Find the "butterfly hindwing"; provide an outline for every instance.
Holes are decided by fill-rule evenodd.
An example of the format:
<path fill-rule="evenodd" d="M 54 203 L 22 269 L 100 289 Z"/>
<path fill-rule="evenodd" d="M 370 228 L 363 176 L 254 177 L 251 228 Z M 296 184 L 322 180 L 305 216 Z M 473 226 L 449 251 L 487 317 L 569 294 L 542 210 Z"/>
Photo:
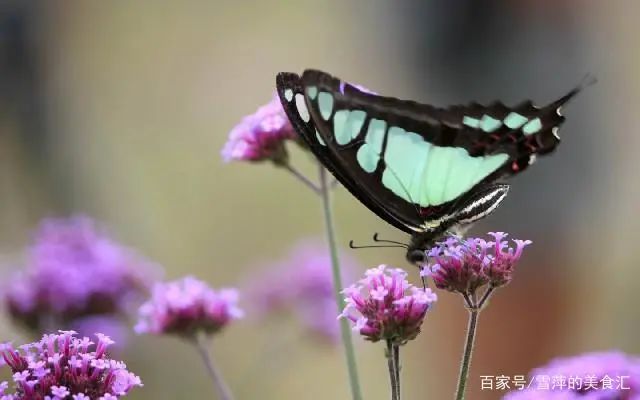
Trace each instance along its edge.
<path fill-rule="evenodd" d="M 490 184 L 481 186 L 462 199 L 456 208 L 456 213 L 453 217 L 456 224 L 468 225 L 488 215 L 496 209 L 506 197 L 510 186 L 506 184 Z"/>

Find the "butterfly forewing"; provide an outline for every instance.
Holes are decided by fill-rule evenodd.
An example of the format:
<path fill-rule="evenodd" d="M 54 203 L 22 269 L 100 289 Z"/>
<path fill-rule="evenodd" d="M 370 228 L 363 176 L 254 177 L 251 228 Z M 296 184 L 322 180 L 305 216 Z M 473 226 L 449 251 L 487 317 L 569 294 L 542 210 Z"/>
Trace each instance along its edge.
<path fill-rule="evenodd" d="M 460 220 L 469 220 L 492 211 L 495 207 L 464 212 L 465 200 L 477 196 L 485 201 L 496 200 L 496 206 L 504 197 L 499 190 L 487 198 L 478 193 L 499 178 L 521 172 L 535 159 L 535 155 L 552 151 L 559 142 L 556 132 L 563 119 L 558 109 L 579 90 L 574 90 L 559 100 L 541 109 L 528 102 L 510 108 L 499 102 L 486 106 L 475 103 L 464 106 L 453 106 L 445 109 L 419 103 L 381 96 L 362 90 L 320 71 L 306 70 L 300 79 L 296 74 L 280 74 L 278 81 L 279 92 L 287 113 L 314 153 L 354 195 L 385 220 L 406 231 L 428 231 L 442 223 L 454 224 L 457 215 Z M 301 112 L 300 107 L 286 91 L 304 102 L 306 114 Z"/>
<path fill-rule="evenodd" d="M 410 227 L 411 221 L 402 220 L 400 214 L 396 215 L 392 214 L 378 198 L 369 194 L 362 184 L 354 179 L 350 170 L 340 163 L 321 136 L 310 117 L 306 122 L 303 118 L 309 112 L 304 101 L 304 91 L 299 75 L 292 73 L 279 73 L 277 77 L 277 88 L 284 110 L 296 130 L 318 159 L 353 195 L 378 216 L 397 228 L 409 233 L 414 232 Z M 301 105 L 300 97 L 303 101 Z"/>
<path fill-rule="evenodd" d="M 412 231 L 421 231 L 438 228 L 438 222 L 449 221 L 458 199 L 474 187 L 483 178 L 500 167 L 509 157 L 505 154 L 471 157 L 464 147 L 453 147 L 456 131 L 448 131 L 438 119 L 442 111 L 431 106 L 379 96 L 365 92 L 328 75 L 317 71 L 306 71 L 303 77 L 308 109 L 328 152 L 332 154 L 337 163 L 350 171 L 356 182 L 364 184 L 363 189 L 382 203 L 393 213 L 411 222 Z"/>

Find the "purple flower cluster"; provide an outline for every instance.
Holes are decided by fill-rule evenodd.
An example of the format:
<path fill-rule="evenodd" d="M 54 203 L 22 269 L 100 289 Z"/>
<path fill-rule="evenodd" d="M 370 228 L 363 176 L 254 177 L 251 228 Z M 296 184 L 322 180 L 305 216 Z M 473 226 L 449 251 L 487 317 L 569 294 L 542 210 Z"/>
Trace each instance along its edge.
<path fill-rule="evenodd" d="M 266 275 L 254 278 L 254 283 L 249 291 L 252 295 L 252 303 L 259 307 L 258 312 L 263 315 L 291 310 L 299 319 L 308 332 L 314 337 L 330 343 L 336 343 L 339 339 L 339 324 L 335 317 L 339 311 L 335 301 L 331 267 L 331 259 L 325 243 L 308 240 L 300 242 L 296 245 L 286 259 L 272 266 Z M 357 263 L 351 258 L 341 253 L 340 258 L 343 278 L 350 278 L 357 267 Z"/>
<path fill-rule="evenodd" d="M 428 288 L 423 289 L 411 285 L 406 279 L 407 273 L 401 269 L 389 268 L 383 264 L 378 267 L 367 270 L 364 278 L 357 284 L 344 289 L 346 306 L 340 317 L 346 318 L 355 324 L 353 329 L 370 341 L 389 340 L 394 344 L 401 345 L 415 338 L 419 333 L 426 313 L 437 299 L 437 295 Z"/>
<path fill-rule="evenodd" d="M 525 390 L 511 392 L 504 397 L 505 400 L 627 400 L 640 400 L 640 357 L 633 357 L 620 352 L 600 352 L 585 354 L 573 357 L 555 359 L 545 366 L 536 369 L 531 372 L 529 379 L 533 384 Z"/>
<path fill-rule="evenodd" d="M 287 155 L 284 145 L 286 140 L 295 140 L 297 136 L 286 115 L 278 97 L 276 93 L 269 103 L 261 107 L 253 114 L 247 116 L 230 132 L 228 140 L 222 150 L 222 156 L 225 162 L 234 161 L 255 161 L 272 160 L 276 162 L 285 162 Z"/>
<path fill-rule="evenodd" d="M 44 335 L 41 341 L 21 346 L 21 351 L 14 349 L 9 343 L 0 347 L 0 355 L 13 374 L 13 393 L 5 393 L 9 387 L 9 382 L 0 382 L 0 400 L 115 400 L 127 394 L 132 388 L 143 385 L 140 378 L 127 370 L 125 363 L 108 358 L 106 351 L 109 346 L 114 343 L 108 336 L 96 333 L 97 343 L 92 342 L 88 337 L 78 338 L 75 331 L 60 331 L 59 334 Z"/>
<path fill-rule="evenodd" d="M 192 337 L 199 332 L 210 334 L 216 333 L 230 322 L 243 316 L 243 311 L 237 307 L 238 297 L 238 292 L 234 289 L 213 290 L 204 282 L 192 277 L 186 277 L 180 280 L 166 283 L 159 283 L 154 286 L 151 299 L 141 306 L 139 312 L 140 319 L 135 327 L 135 331 L 140 334 L 175 334 L 183 336 Z"/>
<path fill-rule="evenodd" d="M 528 240 L 513 240 L 515 248 L 509 247 L 508 241 L 504 240 L 508 234 L 500 232 L 490 232 L 489 235 L 494 237 L 494 241 L 486 241 L 480 238 L 473 238 L 463 239 L 456 237 L 451 237 L 432 248 L 427 254 L 429 262 L 422 267 L 421 276 L 431 276 L 437 288 L 464 294 L 468 294 L 487 284 L 494 288 L 502 286 L 510 282 L 512 278 L 515 266 L 519 260 L 525 247 L 532 242 Z"/>
<path fill-rule="evenodd" d="M 151 276 L 156 269 L 128 249 L 123 247 L 98 230 L 93 221 L 86 217 L 73 217 L 66 219 L 48 219 L 43 221 L 27 254 L 27 266 L 10 281 L 5 292 L 5 300 L 13 318 L 36 330 L 46 330 L 50 325 L 69 326 L 71 322 L 80 318 L 101 315 L 125 314 L 131 303 L 143 297 L 151 285 Z"/>

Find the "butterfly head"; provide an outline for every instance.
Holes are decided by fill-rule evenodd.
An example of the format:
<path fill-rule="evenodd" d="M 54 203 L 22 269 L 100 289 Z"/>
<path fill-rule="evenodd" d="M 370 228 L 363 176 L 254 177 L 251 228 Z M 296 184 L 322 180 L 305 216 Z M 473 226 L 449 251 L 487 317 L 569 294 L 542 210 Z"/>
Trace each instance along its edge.
<path fill-rule="evenodd" d="M 414 234 L 407 248 L 406 259 L 414 265 L 420 268 L 427 262 L 427 254 L 431 248 L 451 237 L 456 238 L 461 241 L 462 240 L 462 236 L 469 226 L 454 225 L 442 230 L 435 232 L 429 232 Z"/>
<path fill-rule="evenodd" d="M 426 252 L 444 237 L 445 231 L 432 232 L 417 233 L 412 236 L 406 252 L 406 259 L 412 264 L 418 266 L 426 262 Z"/>

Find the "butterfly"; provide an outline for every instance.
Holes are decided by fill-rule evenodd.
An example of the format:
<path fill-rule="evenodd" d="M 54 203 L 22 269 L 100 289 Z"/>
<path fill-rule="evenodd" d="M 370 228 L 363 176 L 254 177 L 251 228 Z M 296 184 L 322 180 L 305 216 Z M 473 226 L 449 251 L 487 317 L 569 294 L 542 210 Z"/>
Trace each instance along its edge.
<path fill-rule="evenodd" d="M 431 105 L 379 95 L 317 70 L 305 70 L 301 76 L 283 71 L 276 76 L 277 91 L 283 107 L 294 128 L 317 158 L 357 199 L 386 222 L 412 236 L 407 248 L 407 260 L 412 263 L 423 262 L 426 250 L 448 233 L 463 228 L 493 212 L 507 196 L 509 186 L 499 180 L 521 173 L 536 161 L 536 157 L 552 152 L 559 144 L 558 130 L 564 119 L 560 109 L 585 86 L 579 85 L 557 100 L 543 107 L 536 106 L 529 100 L 510 108 L 499 101 L 486 106 L 476 103 L 439 108 Z"/>

